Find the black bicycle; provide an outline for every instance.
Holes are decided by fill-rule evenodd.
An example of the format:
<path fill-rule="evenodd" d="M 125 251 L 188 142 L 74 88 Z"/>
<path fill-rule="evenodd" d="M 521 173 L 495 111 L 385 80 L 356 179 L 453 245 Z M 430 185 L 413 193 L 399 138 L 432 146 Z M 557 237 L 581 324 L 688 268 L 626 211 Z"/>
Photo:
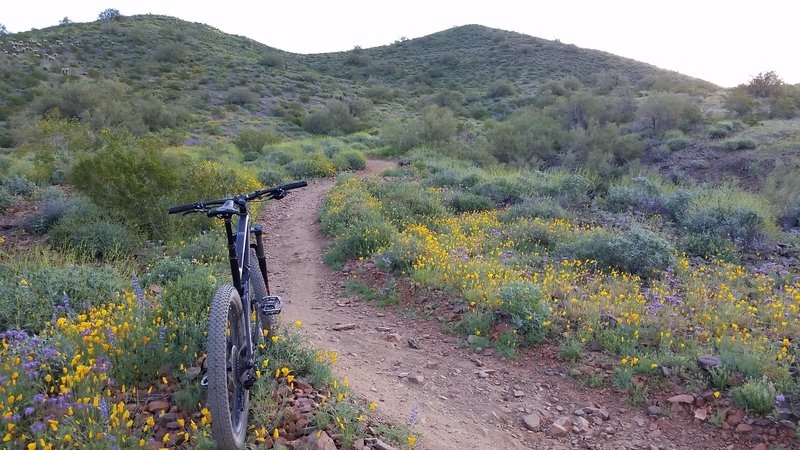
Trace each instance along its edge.
<path fill-rule="evenodd" d="M 298 181 L 224 199 L 210 200 L 169 208 L 169 214 L 181 213 L 186 214 L 202 212 L 224 221 L 232 279 L 232 283 L 219 287 L 212 298 L 207 330 L 206 357 L 206 372 L 200 384 L 206 389 L 207 404 L 212 416 L 212 431 L 220 450 L 238 450 L 244 446 L 249 410 L 249 391 L 256 382 L 255 363 L 255 349 L 272 330 L 275 318 L 281 311 L 282 303 L 280 297 L 271 295 L 263 242 L 263 227 L 251 223 L 251 217 L 247 207 L 248 202 L 264 199 L 283 199 L 289 190 L 307 186 L 306 181 Z M 233 221 L 234 215 L 238 218 L 235 231 Z"/>

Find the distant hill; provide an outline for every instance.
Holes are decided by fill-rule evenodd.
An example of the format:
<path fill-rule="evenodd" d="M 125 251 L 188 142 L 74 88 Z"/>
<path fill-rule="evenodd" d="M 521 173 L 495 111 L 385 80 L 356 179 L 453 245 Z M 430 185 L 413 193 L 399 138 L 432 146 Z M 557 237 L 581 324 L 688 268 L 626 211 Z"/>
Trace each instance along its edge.
<path fill-rule="evenodd" d="M 121 89 L 128 95 L 153 99 L 170 107 L 180 107 L 195 132 L 226 134 L 250 122 L 269 123 L 287 132 L 299 131 L 300 119 L 317 106 L 335 98 L 370 96 L 387 104 L 376 112 L 377 117 L 410 107 L 420 93 L 441 89 L 463 92 L 467 100 L 480 98 L 492 84 L 501 79 L 514 88 L 511 100 L 533 95 L 538 87 L 549 80 L 573 76 L 585 84 L 593 84 L 600 73 L 622 76 L 635 83 L 669 83 L 684 91 L 713 90 L 715 85 L 635 61 L 602 52 L 476 25 L 461 26 L 424 37 L 380 47 L 314 55 L 295 54 L 272 48 L 244 37 L 227 34 L 209 26 L 164 16 L 144 15 L 87 23 L 77 23 L 0 36 L 0 123 L 22 111 L 43 112 L 49 105 L 46 99 L 61 85 L 83 81 L 118 83 L 110 90 Z M 384 99 L 376 86 L 392 90 Z M 7 135 L 0 145 L 10 143 Z"/>
<path fill-rule="evenodd" d="M 366 79 L 373 77 L 392 84 L 409 85 L 421 84 L 439 87 L 456 87 L 470 89 L 483 89 L 497 80 L 509 80 L 519 89 L 520 95 L 531 95 L 544 81 L 575 77 L 585 84 L 593 84 L 597 75 L 605 72 L 623 75 L 635 83 L 648 80 L 665 79 L 692 89 L 716 89 L 714 84 L 601 51 L 580 48 L 576 46 L 478 25 L 464 25 L 416 39 L 399 41 L 390 45 L 366 49 L 356 49 L 345 52 L 308 55 L 305 59 L 310 66 L 327 75 Z"/>

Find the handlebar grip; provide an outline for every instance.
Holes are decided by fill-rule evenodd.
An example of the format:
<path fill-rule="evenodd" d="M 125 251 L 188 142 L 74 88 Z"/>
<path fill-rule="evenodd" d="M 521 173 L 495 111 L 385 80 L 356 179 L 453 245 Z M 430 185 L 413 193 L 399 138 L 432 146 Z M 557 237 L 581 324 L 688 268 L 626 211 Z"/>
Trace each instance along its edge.
<path fill-rule="evenodd" d="M 304 180 L 300 181 L 298 181 L 285 184 L 284 184 L 280 186 L 279 187 L 284 190 L 296 189 L 297 188 L 305 187 L 309 184 Z"/>
<path fill-rule="evenodd" d="M 168 210 L 168 214 L 174 214 L 198 209 L 198 204 L 194 203 L 195 204 L 190 204 L 182 205 L 171 207 Z"/>

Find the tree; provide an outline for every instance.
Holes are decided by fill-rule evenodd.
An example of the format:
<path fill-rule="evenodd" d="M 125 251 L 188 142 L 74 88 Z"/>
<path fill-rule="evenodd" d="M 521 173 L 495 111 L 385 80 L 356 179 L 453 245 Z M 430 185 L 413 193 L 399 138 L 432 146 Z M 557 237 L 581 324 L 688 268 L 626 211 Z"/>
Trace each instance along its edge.
<path fill-rule="evenodd" d="M 8 33 L 7 29 L 5 25 L 0 23 L 0 35 L 4 35 L 8 34 Z"/>
<path fill-rule="evenodd" d="M 109 8 L 104 10 L 99 14 L 98 19 L 99 20 L 115 20 L 121 17 L 119 10 L 111 8 Z"/>
<path fill-rule="evenodd" d="M 783 84 L 782 79 L 773 71 L 759 73 L 751 79 L 746 86 L 747 91 L 753 96 L 761 98 L 767 98 L 778 92 Z"/>
<path fill-rule="evenodd" d="M 66 15 L 64 18 L 59 21 L 59 25 L 67 25 L 72 23 L 72 22 Z"/>
<path fill-rule="evenodd" d="M 700 109 L 688 95 L 682 94 L 660 92 L 649 95 L 640 105 L 636 113 L 638 124 L 658 134 L 670 129 L 677 128 L 687 131 L 702 120 L 702 114 Z"/>
<path fill-rule="evenodd" d="M 754 100 L 745 88 L 737 87 L 728 93 L 725 99 L 724 106 L 725 108 L 741 117 L 743 117 L 751 113 L 756 104 Z"/>

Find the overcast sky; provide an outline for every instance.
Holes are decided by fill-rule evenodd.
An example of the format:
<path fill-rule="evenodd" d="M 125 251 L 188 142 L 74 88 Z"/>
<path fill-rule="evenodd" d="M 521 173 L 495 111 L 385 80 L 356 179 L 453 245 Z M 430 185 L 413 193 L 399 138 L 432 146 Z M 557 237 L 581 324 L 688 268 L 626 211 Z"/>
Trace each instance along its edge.
<path fill-rule="evenodd" d="M 3 0 L 1 21 L 11 33 L 55 25 L 63 17 L 80 22 L 95 20 L 101 9 L 116 8 L 124 15 L 152 13 L 178 17 L 185 20 L 209 24 L 226 32 L 245 36 L 279 49 L 299 53 L 312 53 L 349 50 L 358 45 L 364 48 L 389 44 L 402 37 L 415 38 L 460 25 L 479 24 L 613 53 L 700 78 L 728 87 L 743 83 L 759 72 L 773 70 L 787 83 L 800 83 L 800 61 L 798 57 L 800 2 L 793 0 L 728 1 L 712 0 L 551 0 L 546 2 L 530 0 L 438 1 L 407 0 L 391 2 L 376 0 L 228 1 L 114 0 L 84 0 L 73 2 L 58 0 Z"/>

